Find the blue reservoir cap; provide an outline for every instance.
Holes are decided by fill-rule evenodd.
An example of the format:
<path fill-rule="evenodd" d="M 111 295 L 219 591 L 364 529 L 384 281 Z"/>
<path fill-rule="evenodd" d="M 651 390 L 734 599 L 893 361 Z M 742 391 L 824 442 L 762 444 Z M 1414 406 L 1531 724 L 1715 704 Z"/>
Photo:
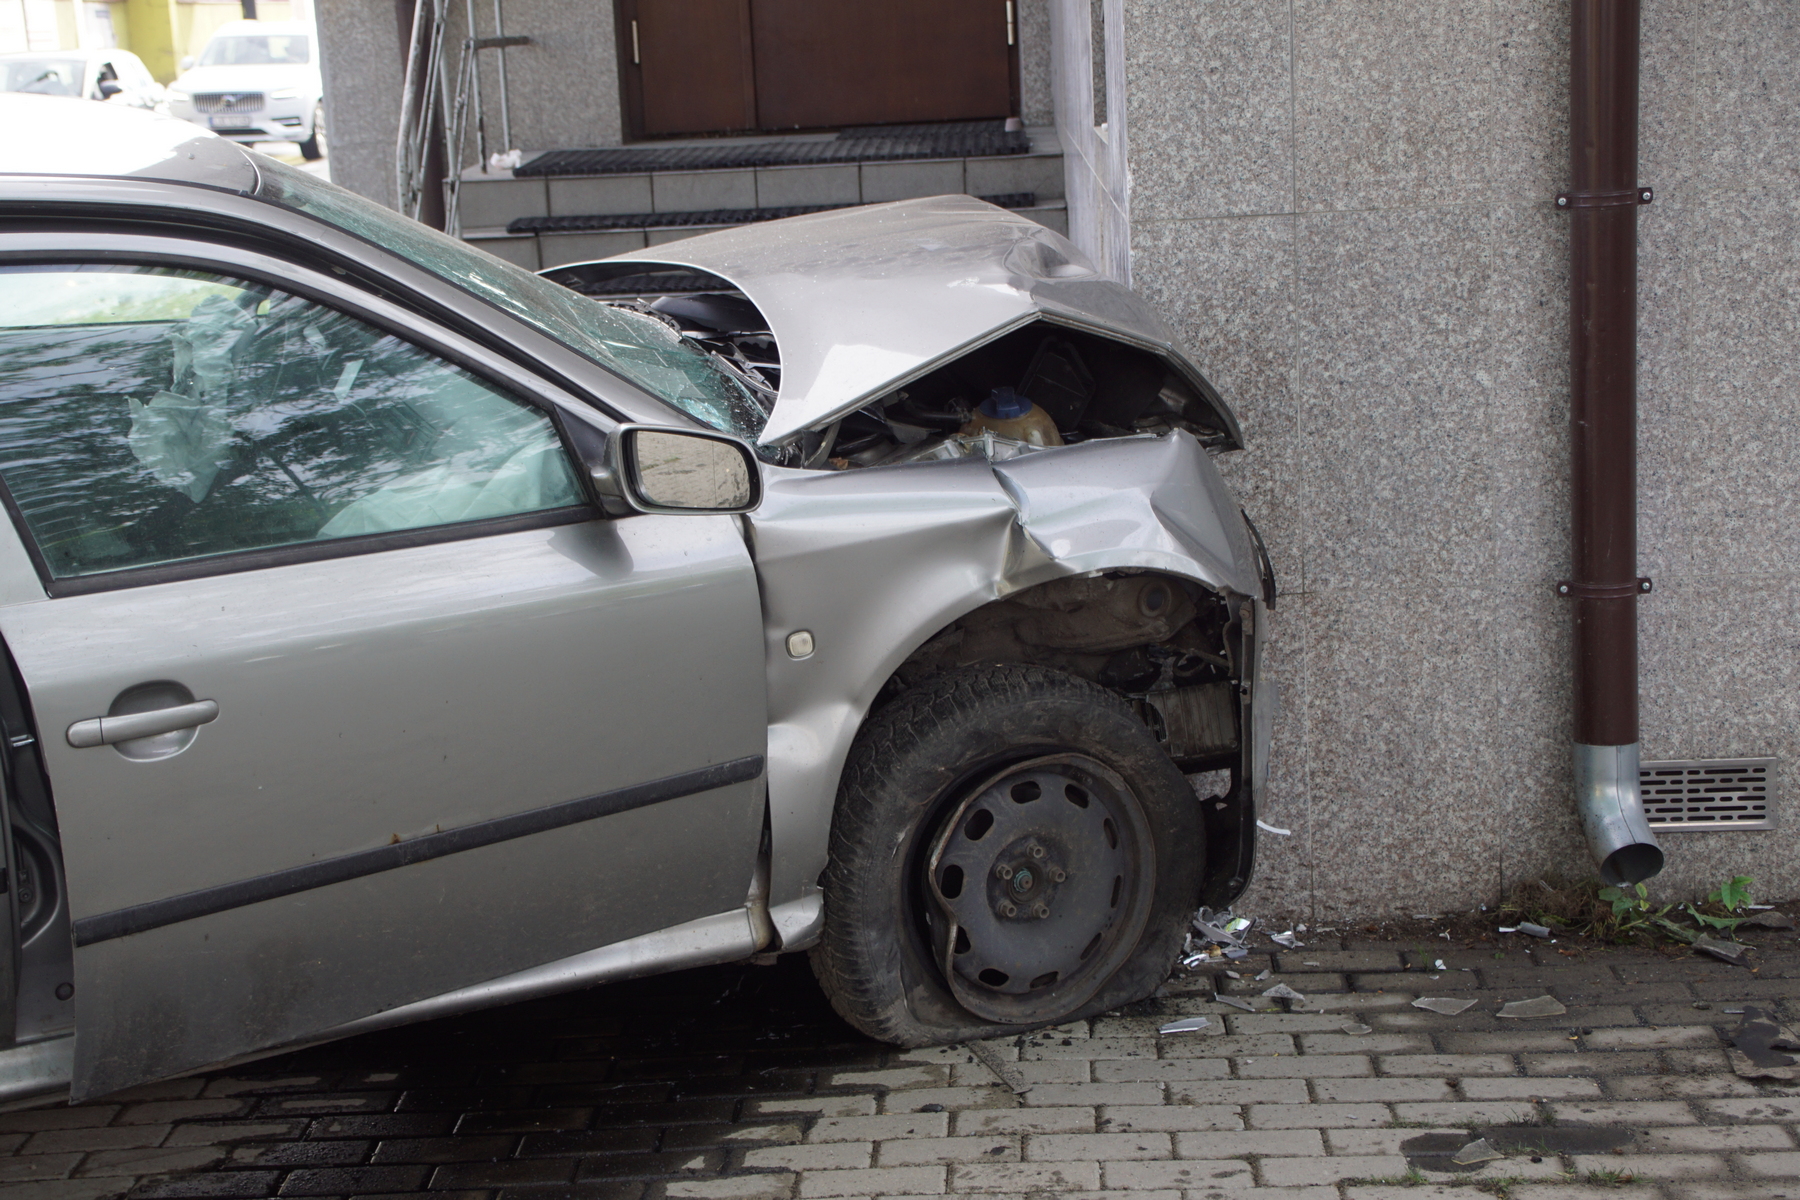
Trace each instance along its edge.
<path fill-rule="evenodd" d="M 1025 415 L 1032 409 L 1032 401 L 1008 385 L 994 389 L 980 407 L 980 411 L 989 418 L 1004 419 L 1018 418 Z"/>

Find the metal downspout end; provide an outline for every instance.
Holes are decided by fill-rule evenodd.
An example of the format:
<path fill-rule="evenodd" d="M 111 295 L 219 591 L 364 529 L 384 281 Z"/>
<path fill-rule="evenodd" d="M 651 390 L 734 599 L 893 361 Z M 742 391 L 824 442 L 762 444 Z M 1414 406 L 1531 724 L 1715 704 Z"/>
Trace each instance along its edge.
<path fill-rule="evenodd" d="M 1576 803 L 1588 844 L 1598 863 L 1601 880 L 1612 887 L 1639 883 L 1658 874 L 1664 866 L 1664 854 L 1651 831 L 1642 804 L 1639 782 L 1639 747 L 1636 743 L 1620 746 L 1594 746 L 1577 743 L 1573 745 Z"/>

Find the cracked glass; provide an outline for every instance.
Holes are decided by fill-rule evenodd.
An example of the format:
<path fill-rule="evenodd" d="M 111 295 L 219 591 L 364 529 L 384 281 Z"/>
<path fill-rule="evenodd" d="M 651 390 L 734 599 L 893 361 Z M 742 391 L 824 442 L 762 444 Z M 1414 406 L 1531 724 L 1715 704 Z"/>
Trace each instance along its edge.
<path fill-rule="evenodd" d="M 554 510 L 582 503 L 575 477 L 549 416 L 417 346 L 344 314 L 265 285 L 194 270 L 98 264 L 0 267 L 0 478 L 54 577 L 66 578 L 216 555 Z"/>
<path fill-rule="evenodd" d="M 276 162 L 259 160 L 259 198 L 305 213 L 382 247 L 532 326 L 673 407 L 714 428 L 755 442 L 768 418 L 749 391 L 663 321 L 637 312 L 599 303 L 344 190 Z"/>

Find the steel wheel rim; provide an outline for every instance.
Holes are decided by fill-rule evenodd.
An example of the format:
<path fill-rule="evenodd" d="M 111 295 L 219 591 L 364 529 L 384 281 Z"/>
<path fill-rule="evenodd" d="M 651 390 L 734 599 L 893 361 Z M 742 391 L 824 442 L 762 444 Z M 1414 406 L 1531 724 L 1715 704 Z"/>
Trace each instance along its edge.
<path fill-rule="evenodd" d="M 1065 753 L 1018 762 L 985 777 L 944 819 L 930 842 L 924 883 L 937 919 L 930 922 L 935 960 L 956 1001 L 975 1015 L 1001 1023 L 1032 1023 L 1068 1014 L 1090 999 L 1131 954 L 1148 920 L 1155 880 L 1154 845 L 1142 806 L 1123 778 L 1090 756 Z"/>

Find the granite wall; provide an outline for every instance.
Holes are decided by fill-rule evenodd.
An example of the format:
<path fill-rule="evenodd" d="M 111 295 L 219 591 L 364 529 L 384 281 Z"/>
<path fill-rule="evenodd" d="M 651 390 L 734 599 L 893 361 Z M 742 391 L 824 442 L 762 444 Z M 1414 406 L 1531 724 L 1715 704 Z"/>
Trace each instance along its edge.
<path fill-rule="evenodd" d="M 353 0 L 314 0 L 325 89 L 330 168 L 333 181 L 359 194 L 391 207 L 395 202 L 395 144 L 404 81 L 406 40 L 411 30 L 400 30 L 394 4 Z"/>
<path fill-rule="evenodd" d="M 1168 313 L 1243 419 L 1250 449 L 1221 463 L 1265 533 L 1282 583 L 1273 654 L 1288 700 L 1277 729 L 1271 821 L 1294 835 L 1266 838 L 1247 910 L 1331 921 L 1334 917 L 1467 909 L 1540 872 L 1592 873 L 1571 809 L 1567 613 L 1551 589 L 1568 571 L 1566 228 L 1551 199 L 1567 183 L 1567 0 L 1125 0 L 1134 284 Z M 1800 310 L 1800 9 L 1774 0 L 1644 0 L 1641 178 L 1658 196 L 1641 214 L 1640 559 L 1657 590 L 1640 604 L 1644 757 L 1777 756 L 1790 771 L 1800 756 L 1800 432 L 1794 419 Z M 1773 832 L 1664 835 L 1669 864 L 1653 890 L 1684 897 L 1732 873 L 1754 874 L 1765 895 L 1800 896 L 1800 842 L 1791 823 Z"/>

